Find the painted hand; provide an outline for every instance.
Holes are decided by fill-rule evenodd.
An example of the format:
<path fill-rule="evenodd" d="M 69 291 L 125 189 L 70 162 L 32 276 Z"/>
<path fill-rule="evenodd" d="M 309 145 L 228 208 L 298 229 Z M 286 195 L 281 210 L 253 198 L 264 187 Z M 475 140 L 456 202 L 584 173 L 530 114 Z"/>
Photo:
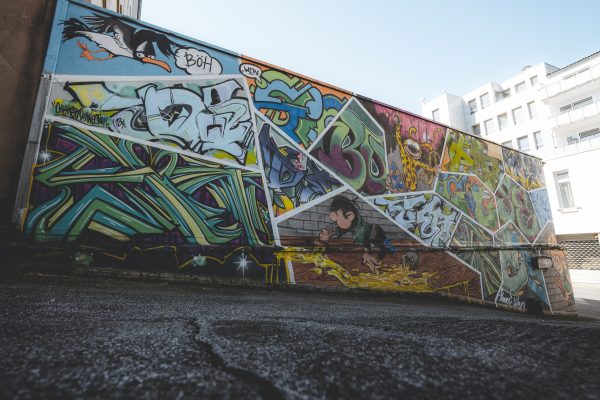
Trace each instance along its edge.
<path fill-rule="evenodd" d="M 319 240 L 323 242 L 328 242 L 333 233 L 329 228 L 326 227 L 321 229 L 319 237 Z"/>
<path fill-rule="evenodd" d="M 362 255 L 362 262 L 363 264 L 368 266 L 373 272 L 377 272 L 378 270 L 381 266 L 381 261 L 376 257 L 372 255 L 367 251 L 365 249 L 365 251 Z"/>

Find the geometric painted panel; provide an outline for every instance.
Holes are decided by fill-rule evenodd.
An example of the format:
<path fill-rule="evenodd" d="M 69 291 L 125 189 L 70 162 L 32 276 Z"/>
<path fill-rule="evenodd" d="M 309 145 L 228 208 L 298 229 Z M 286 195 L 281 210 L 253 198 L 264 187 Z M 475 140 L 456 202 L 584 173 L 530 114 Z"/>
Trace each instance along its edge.
<path fill-rule="evenodd" d="M 444 173 L 439 173 L 439 175 L 436 187 L 436 192 L 466 214 L 466 215 L 475 220 L 485 227 L 493 231 L 498 228 L 498 221 L 496 211 L 496 204 L 493 193 L 477 177 L 470 175 L 463 175 Z"/>

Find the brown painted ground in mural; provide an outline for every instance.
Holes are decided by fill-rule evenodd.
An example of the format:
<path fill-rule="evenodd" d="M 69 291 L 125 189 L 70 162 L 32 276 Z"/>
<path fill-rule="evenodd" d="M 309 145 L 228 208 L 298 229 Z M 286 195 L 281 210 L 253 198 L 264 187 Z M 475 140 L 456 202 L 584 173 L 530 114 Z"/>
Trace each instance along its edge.
<path fill-rule="evenodd" d="M 305 248 L 298 252 L 288 251 L 289 258 L 293 265 L 295 281 L 300 284 L 359 287 L 386 290 L 411 291 L 442 291 L 453 294 L 481 299 L 480 275 L 445 252 L 426 248 L 413 241 L 391 241 L 391 246 L 397 250 L 395 254 L 388 253 L 384 255 L 380 269 L 374 272 L 363 261 L 363 248 L 355 247 L 350 239 L 334 239 L 327 248 L 314 247 L 312 252 L 307 252 Z M 282 242 L 289 246 L 298 245 L 307 246 L 306 238 L 282 238 Z M 377 251 L 370 251 L 372 255 L 377 255 Z"/>

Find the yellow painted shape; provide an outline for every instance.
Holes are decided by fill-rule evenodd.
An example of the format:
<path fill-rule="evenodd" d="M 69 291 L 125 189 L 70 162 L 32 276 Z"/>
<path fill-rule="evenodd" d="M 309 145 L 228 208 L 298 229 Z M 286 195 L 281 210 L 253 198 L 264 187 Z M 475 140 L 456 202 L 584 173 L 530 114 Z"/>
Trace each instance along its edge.
<path fill-rule="evenodd" d="M 88 229 L 96 231 L 116 240 L 123 242 L 127 241 L 130 239 L 121 233 L 106 226 L 102 224 L 93 221 L 88 225 Z"/>

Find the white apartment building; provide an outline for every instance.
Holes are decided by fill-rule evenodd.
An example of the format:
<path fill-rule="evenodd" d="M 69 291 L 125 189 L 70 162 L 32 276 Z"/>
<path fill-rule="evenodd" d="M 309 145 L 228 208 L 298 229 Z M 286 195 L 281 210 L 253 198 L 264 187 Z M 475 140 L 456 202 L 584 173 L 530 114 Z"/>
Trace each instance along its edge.
<path fill-rule="evenodd" d="M 546 63 L 525 67 L 516 75 L 500 83 L 490 82 L 462 96 L 444 93 L 436 98 L 422 104 L 423 116 L 439 121 L 457 129 L 477 135 L 503 145 L 517 149 L 542 158 L 545 162 L 544 170 L 557 238 L 567 248 L 571 266 L 600 267 L 600 186 L 595 184 L 596 177 L 600 172 L 600 51 L 562 68 L 558 68 Z"/>
<path fill-rule="evenodd" d="M 139 19 L 141 15 L 142 0 L 83 0 L 88 3 L 105 8 L 112 11 L 120 13 L 133 18 Z"/>

